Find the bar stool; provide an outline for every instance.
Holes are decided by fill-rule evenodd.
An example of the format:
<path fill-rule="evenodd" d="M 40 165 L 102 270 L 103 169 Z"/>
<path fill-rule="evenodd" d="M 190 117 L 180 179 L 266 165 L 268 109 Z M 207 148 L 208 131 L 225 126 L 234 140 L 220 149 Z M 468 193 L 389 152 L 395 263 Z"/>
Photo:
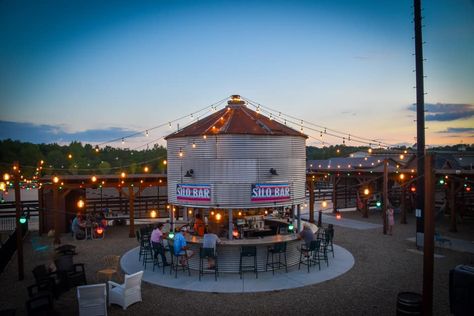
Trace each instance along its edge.
<path fill-rule="evenodd" d="M 300 257 L 298 266 L 298 270 L 300 270 L 301 264 L 307 265 L 308 270 L 308 274 L 310 272 L 310 268 L 314 262 L 315 265 L 317 263 L 319 267 L 319 271 L 321 269 L 320 265 L 319 250 L 321 242 L 320 238 L 315 240 L 311 241 L 310 245 L 308 248 L 305 244 L 301 245 L 300 252 Z"/>
<path fill-rule="evenodd" d="M 256 278 L 258 278 L 257 263 L 257 251 L 256 246 L 242 246 L 241 248 L 240 255 L 240 259 L 239 270 L 240 278 L 242 279 L 243 272 L 248 271 L 254 271 L 256 275 Z M 243 257 L 248 258 L 253 257 L 254 259 L 253 265 L 248 264 L 244 265 L 243 264 Z"/>
<path fill-rule="evenodd" d="M 149 241 L 143 241 L 143 263 L 145 270 L 146 268 L 148 263 L 151 263 L 153 266 L 153 270 L 154 268 L 155 260 L 154 258 L 153 249 Z"/>
<path fill-rule="evenodd" d="M 156 266 L 160 267 L 160 259 L 161 261 L 162 266 L 163 264 L 163 275 L 165 272 L 165 262 L 162 261 L 164 260 L 159 258 L 161 258 L 161 254 L 165 255 L 165 250 L 162 244 L 153 242 L 152 241 L 153 259 L 154 259 L 153 264 L 153 272 Z"/>
<path fill-rule="evenodd" d="M 148 235 L 141 235 L 141 237 L 139 239 L 140 244 L 139 255 L 139 262 L 144 255 L 145 254 L 147 245 L 150 245 L 150 236 Z"/>
<path fill-rule="evenodd" d="M 267 250 L 267 257 L 265 270 L 268 271 L 268 266 L 270 266 L 272 270 L 273 276 L 275 269 L 275 265 L 277 265 L 277 269 L 282 269 L 280 268 L 285 267 L 286 274 L 288 272 L 287 267 L 287 258 L 286 251 L 287 245 L 286 241 L 281 243 L 277 243 L 272 246 L 269 246 Z M 278 254 L 278 261 L 274 261 L 274 256 Z M 282 253 L 284 256 L 284 262 L 281 261 L 281 257 Z M 271 263 L 269 263 L 269 257 L 271 254 Z"/>
<path fill-rule="evenodd" d="M 179 253 L 177 254 L 175 253 L 174 248 L 172 244 L 169 244 L 169 248 L 171 256 L 170 275 L 174 270 L 175 272 L 175 278 L 177 278 L 177 273 L 180 266 L 181 266 L 183 271 L 188 270 L 188 275 L 191 276 L 190 272 L 189 263 L 186 251 L 182 251 L 184 252 L 180 254 Z M 180 259 L 184 260 L 185 264 L 180 264 Z"/>
<path fill-rule="evenodd" d="M 214 248 L 202 248 L 201 246 L 199 255 L 200 259 L 199 272 L 199 280 L 201 280 L 201 276 L 205 274 L 205 270 L 212 270 L 212 274 L 213 272 L 215 276 L 215 281 L 217 281 L 218 271 L 218 260 L 216 252 Z M 209 259 L 213 259 L 214 261 L 214 268 L 212 269 L 204 269 L 204 260 L 208 260 Z"/>

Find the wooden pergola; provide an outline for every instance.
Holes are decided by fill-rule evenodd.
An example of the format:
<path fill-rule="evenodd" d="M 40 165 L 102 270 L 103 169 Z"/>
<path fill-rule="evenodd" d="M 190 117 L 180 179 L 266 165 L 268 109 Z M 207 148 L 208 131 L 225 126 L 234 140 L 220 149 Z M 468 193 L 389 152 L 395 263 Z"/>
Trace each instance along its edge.
<path fill-rule="evenodd" d="M 45 202 L 43 198 L 43 194 L 44 190 L 52 190 L 52 208 L 54 219 L 54 243 L 60 244 L 60 232 L 64 230 L 60 223 L 62 217 L 64 220 L 64 212 L 60 212 L 60 201 L 64 202 L 65 197 L 74 190 L 82 189 L 111 188 L 115 188 L 120 193 L 128 198 L 129 202 L 129 218 L 130 222 L 129 231 L 129 237 L 135 237 L 135 230 L 134 221 L 135 217 L 134 210 L 134 202 L 136 194 L 149 187 L 167 187 L 167 178 L 166 174 L 121 174 L 117 175 L 56 175 L 46 176 L 40 179 L 41 186 L 38 191 L 39 199 L 39 205 L 41 210 L 45 209 Z M 43 231 L 43 221 L 44 211 L 40 212 L 40 231 Z"/>

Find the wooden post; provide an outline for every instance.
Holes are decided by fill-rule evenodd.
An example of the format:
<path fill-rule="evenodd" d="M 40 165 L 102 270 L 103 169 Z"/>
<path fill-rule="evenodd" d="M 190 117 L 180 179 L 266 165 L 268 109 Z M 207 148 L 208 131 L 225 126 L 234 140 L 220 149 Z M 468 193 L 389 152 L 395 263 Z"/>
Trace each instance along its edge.
<path fill-rule="evenodd" d="M 386 158 L 383 163 L 384 164 L 383 179 L 383 203 L 382 207 L 383 229 L 383 234 L 386 235 L 387 233 L 387 209 L 389 201 L 388 198 L 388 161 Z"/>
<path fill-rule="evenodd" d="M 13 178 L 15 195 L 16 217 L 16 233 L 17 251 L 18 273 L 18 279 L 23 281 L 24 277 L 24 269 L 23 246 L 23 241 L 22 228 L 20 222 L 20 218 L 22 214 L 21 203 L 20 180 L 20 171 L 18 162 L 14 162 L 13 169 L 14 173 Z"/>
<path fill-rule="evenodd" d="M 403 224 L 407 224 L 406 213 L 407 213 L 406 196 L 406 187 L 404 186 L 402 186 L 401 190 L 401 214 L 400 223 Z"/>
<path fill-rule="evenodd" d="M 452 232 L 457 232 L 456 214 L 455 201 L 456 190 L 455 189 L 455 184 L 454 179 L 450 179 L 450 184 L 449 197 L 450 217 L 450 227 L 449 231 Z"/>
<path fill-rule="evenodd" d="M 314 217 L 314 205 L 315 201 L 314 188 L 314 183 L 312 179 L 309 179 L 309 222 L 313 223 L 315 222 Z"/>
<path fill-rule="evenodd" d="M 336 213 L 337 209 L 337 186 L 338 182 L 335 175 L 332 175 L 333 179 L 333 186 L 332 197 L 333 209 L 333 213 Z"/>
<path fill-rule="evenodd" d="M 423 307 L 423 315 L 432 315 L 433 303 L 433 280 L 434 258 L 434 228 L 435 220 L 434 222 L 435 191 L 435 187 L 433 164 L 433 154 L 427 154 L 425 158 L 425 188 L 426 190 L 425 195 L 424 226 L 424 245 L 423 268 L 423 293 L 422 297 Z"/>
<path fill-rule="evenodd" d="M 39 236 L 41 236 L 44 231 L 44 222 L 45 218 L 44 209 L 44 198 L 43 194 L 44 190 L 43 187 L 39 187 L 37 193 L 38 191 L 38 202 L 39 208 L 38 208 L 39 228 Z"/>
<path fill-rule="evenodd" d="M 134 215 L 135 217 L 134 210 L 134 188 L 131 186 L 129 186 L 129 218 L 130 222 L 129 229 L 129 237 L 131 238 L 135 238 Z"/>
<path fill-rule="evenodd" d="M 59 194 L 58 190 L 59 190 L 58 184 L 53 184 L 52 188 L 53 192 L 53 208 L 54 224 L 54 239 L 53 243 L 59 245 L 61 242 L 59 233 L 60 227 L 59 229 L 60 224 L 60 220 L 59 215 L 60 217 L 59 210 Z"/>

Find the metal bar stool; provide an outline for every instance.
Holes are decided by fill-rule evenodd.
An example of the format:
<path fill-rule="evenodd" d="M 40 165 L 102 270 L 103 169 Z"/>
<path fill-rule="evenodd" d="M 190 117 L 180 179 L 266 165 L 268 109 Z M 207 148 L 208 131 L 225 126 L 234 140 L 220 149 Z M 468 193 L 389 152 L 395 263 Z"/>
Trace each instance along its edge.
<path fill-rule="evenodd" d="M 276 266 L 278 267 L 275 269 L 282 269 L 280 268 L 285 267 L 285 271 L 288 272 L 287 267 L 287 256 L 286 251 L 287 245 L 286 241 L 281 243 L 277 243 L 272 246 L 269 246 L 267 250 L 267 257 L 265 270 L 268 271 L 268 267 L 270 266 L 274 275 L 275 267 Z M 277 254 L 278 256 L 278 261 L 275 261 L 274 258 Z M 283 253 L 284 258 L 284 262 L 282 262 L 281 257 Z M 269 258 L 271 254 L 271 263 L 269 263 Z"/>
<path fill-rule="evenodd" d="M 247 271 L 251 271 L 255 272 L 256 276 L 257 279 L 258 277 L 257 262 L 257 251 L 256 246 L 242 246 L 241 248 L 240 255 L 240 259 L 239 270 L 240 278 L 242 279 L 243 272 Z M 248 264 L 244 265 L 243 262 L 243 258 L 249 258 L 253 257 L 254 258 L 253 263 L 253 265 Z"/>
<path fill-rule="evenodd" d="M 190 272 L 189 263 L 186 251 L 183 251 L 183 253 L 175 253 L 174 249 L 173 244 L 169 244 L 169 248 L 171 256 L 170 273 L 171 274 L 174 270 L 175 272 L 175 278 L 177 278 L 177 273 L 180 266 L 181 266 L 183 271 L 188 270 L 188 275 L 191 276 Z M 180 260 L 184 260 L 184 264 L 180 264 Z"/>
<path fill-rule="evenodd" d="M 318 255 L 321 242 L 320 238 L 315 240 L 311 241 L 310 245 L 308 248 L 305 244 L 301 245 L 300 252 L 300 257 L 298 266 L 298 270 L 300 269 L 301 265 L 302 264 L 307 265 L 308 273 L 310 272 L 310 268 L 313 264 L 318 264 L 319 268 L 319 270 L 321 269 L 320 264 L 320 259 Z"/>
<path fill-rule="evenodd" d="M 215 277 L 215 281 L 217 281 L 218 271 L 218 260 L 216 252 L 214 248 L 202 248 L 201 246 L 199 255 L 200 259 L 199 272 L 199 280 L 201 280 L 201 276 L 205 275 L 206 270 L 211 272 L 214 273 Z M 213 259 L 214 261 L 214 267 L 211 269 L 204 269 L 204 260 L 208 260 L 209 259 Z"/>

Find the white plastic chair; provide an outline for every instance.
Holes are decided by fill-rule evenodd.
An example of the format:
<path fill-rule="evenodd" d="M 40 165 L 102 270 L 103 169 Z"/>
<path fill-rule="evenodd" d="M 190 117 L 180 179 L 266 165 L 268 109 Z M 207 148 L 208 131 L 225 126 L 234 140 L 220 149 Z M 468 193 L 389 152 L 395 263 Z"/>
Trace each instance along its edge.
<path fill-rule="evenodd" d="M 143 270 L 131 275 L 125 275 L 125 280 L 123 284 L 119 284 L 112 281 L 108 281 L 109 291 L 109 304 L 116 304 L 122 306 L 123 310 L 126 310 L 127 307 L 134 303 L 142 301 L 141 290 L 141 282 L 143 274 Z"/>
<path fill-rule="evenodd" d="M 102 315 L 107 316 L 107 302 L 106 283 L 101 284 L 87 285 L 77 287 L 77 294 L 79 309 L 79 315 L 90 316 Z"/>

